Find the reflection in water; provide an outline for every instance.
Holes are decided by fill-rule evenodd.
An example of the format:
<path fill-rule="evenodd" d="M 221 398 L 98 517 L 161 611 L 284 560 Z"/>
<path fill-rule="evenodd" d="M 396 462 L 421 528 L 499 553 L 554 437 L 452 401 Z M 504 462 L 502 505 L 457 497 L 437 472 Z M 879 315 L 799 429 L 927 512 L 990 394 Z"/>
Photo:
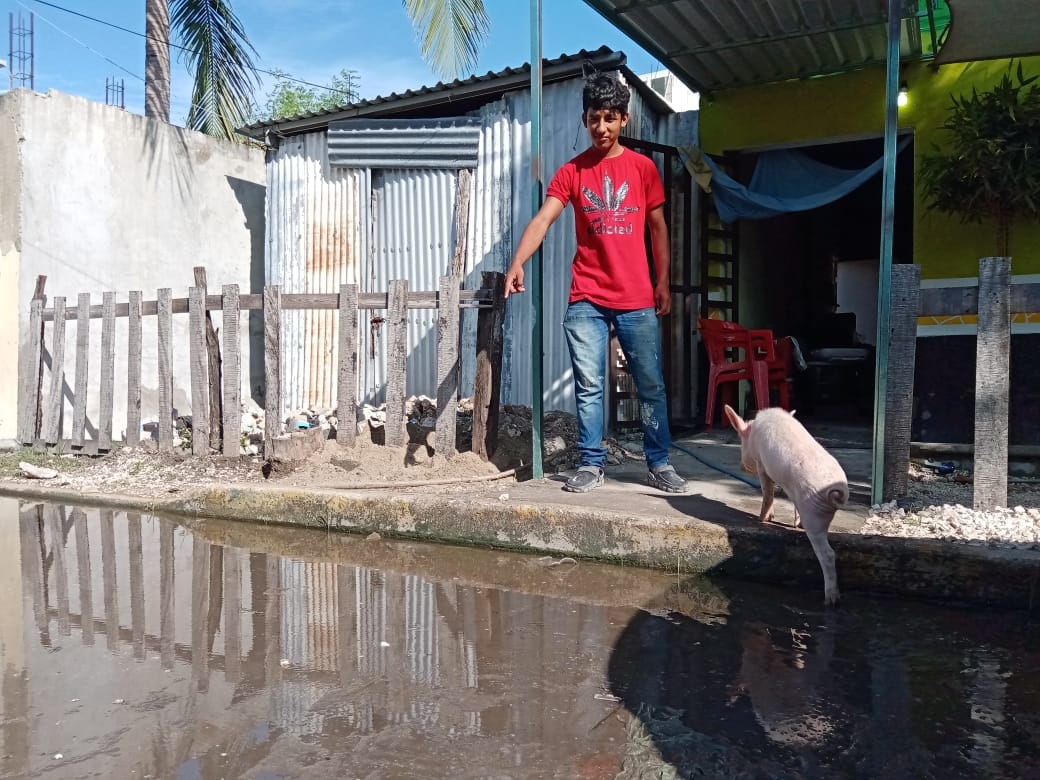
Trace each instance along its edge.
<path fill-rule="evenodd" d="M 806 777 L 917 778 L 949 773 L 977 777 L 1024 777 L 1037 770 L 1040 672 L 1030 624 L 1019 616 L 992 616 L 982 628 L 971 613 L 867 601 L 824 613 L 810 594 L 748 586 L 682 583 L 658 573 L 592 566 L 542 568 L 534 558 L 443 547 L 370 543 L 350 537 L 210 523 L 193 532 L 168 520 L 130 513 L 0 501 L 0 663 L 0 776 L 307 777 Z"/>

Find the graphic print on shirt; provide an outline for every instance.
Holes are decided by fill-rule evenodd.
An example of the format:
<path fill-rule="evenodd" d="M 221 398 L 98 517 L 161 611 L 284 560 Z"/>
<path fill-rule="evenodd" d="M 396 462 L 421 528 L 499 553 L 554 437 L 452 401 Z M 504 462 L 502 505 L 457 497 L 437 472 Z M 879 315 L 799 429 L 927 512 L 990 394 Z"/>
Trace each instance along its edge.
<path fill-rule="evenodd" d="M 626 180 L 615 192 L 612 178 L 608 175 L 603 176 L 603 197 L 587 187 L 582 186 L 582 192 L 586 200 L 591 204 L 582 207 L 583 212 L 587 214 L 589 220 L 588 231 L 590 235 L 629 235 L 633 233 L 634 227 L 629 215 L 640 210 L 637 206 L 623 206 L 629 191 L 629 185 Z"/>

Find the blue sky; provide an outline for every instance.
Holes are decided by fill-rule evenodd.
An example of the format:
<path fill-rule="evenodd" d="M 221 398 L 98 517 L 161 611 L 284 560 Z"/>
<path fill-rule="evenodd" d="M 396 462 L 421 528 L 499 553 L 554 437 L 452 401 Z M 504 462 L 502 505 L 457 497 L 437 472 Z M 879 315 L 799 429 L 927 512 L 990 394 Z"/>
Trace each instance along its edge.
<path fill-rule="evenodd" d="M 399 0 L 233 0 L 233 5 L 259 55 L 257 66 L 267 70 L 282 70 L 306 81 L 323 84 L 343 68 L 359 71 L 361 97 L 368 98 L 437 83 L 438 79 L 420 57 L 419 44 Z M 4 30 L 2 59 L 8 59 L 7 26 L 10 12 L 28 22 L 30 12 L 35 13 L 35 88 L 39 93 L 52 89 L 104 102 L 106 78 L 124 79 L 127 110 L 143 112 L 144 38 L 95 23 L 34 0 L 0 0 Z M 662 69 L 659 63 L 580 0 L 543 0 L 543 57 L 551 58 L 605 45 L 628 54 L 630 67 L 640 74 Z M 483 73 L 526 63 L 530 58 L 530 5 L 524 0 L 484 0 L 491 20 L 490 36 L 482 50 L 476 72 Z M 48 0 L 56 5 L 143 33 L 145 0 Z M 190 101 L 191 83 L 185 66 L 173 51 L 171 121 L 182 125 Z M 0 91 L 8 86 L 8 72 L 0 69 Z M 271 79 L 257 93 L 261 105 Z"/>

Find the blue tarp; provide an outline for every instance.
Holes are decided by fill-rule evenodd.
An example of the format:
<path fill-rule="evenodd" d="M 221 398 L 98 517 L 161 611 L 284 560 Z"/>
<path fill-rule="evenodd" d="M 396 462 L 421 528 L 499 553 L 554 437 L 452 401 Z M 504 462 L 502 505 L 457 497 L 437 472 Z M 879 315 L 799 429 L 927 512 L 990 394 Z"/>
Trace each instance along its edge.
<path fill-rule="evenodd" d="M 863 169 L 853 170 L 838 168 L 819 162 L 800 152 L 792 150 L 774 150 L 760 153 L 749 185 L 745 186 L 730 177 L 707 155 L 701 155 L 700 159 L 711 171 L 710 187 L 718 214 L 723 222 L 729 223 L 739 219 L 761 219 L 785 213 L 809 210 L 834 202 L 859 187 L 881 171 L 884 160 L 883 156 Z M 688 167 L 697 167 L 696 162 L 688 159 L 689 150 L 680 150 L 684 155 Z M 908 136 L 899 143 L 897 155 L 911 142 Z"/>

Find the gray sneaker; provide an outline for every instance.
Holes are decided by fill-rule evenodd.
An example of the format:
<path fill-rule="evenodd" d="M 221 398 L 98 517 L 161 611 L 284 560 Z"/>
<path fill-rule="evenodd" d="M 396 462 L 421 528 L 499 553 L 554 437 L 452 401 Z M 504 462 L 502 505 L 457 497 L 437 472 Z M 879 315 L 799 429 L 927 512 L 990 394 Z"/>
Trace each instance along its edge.
<path fill-rule="evenodd" d="M 565 483 L 563 489 L 569 492 L 577 492 L 582 493 L 590 491 L 595 488 L 602 485 L 604 481 L 604 473 L 602 468 L 595 466 L 581 466 Z"/>
<path fill-rule="evenodd" d="M 649 471 L 647 479 L 649 485 L 666 492 L 675 493 L 685 493 L 688 489 L 688 481 L 678 475 L 673 466 L 666 465 Z"/>

